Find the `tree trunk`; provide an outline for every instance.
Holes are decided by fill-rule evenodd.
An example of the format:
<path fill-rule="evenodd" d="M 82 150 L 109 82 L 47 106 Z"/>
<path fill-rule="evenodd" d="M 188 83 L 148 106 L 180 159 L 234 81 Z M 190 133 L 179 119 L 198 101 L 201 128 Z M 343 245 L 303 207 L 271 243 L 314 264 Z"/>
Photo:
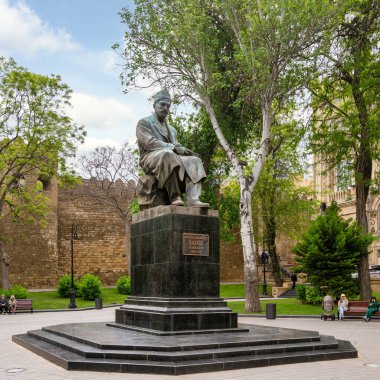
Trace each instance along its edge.
<path fill-rule="evenodd" d="M 272 268 L 272 273 L 275 283 L 276 287 L 280 287 L 284 284 L 283 283 L 281 275 L 281 269 L 276 249 L 276 231 L 275 226 L 271 225 L 267 235 L 267 241 L 269 254 L 271 258 L 272 262 L 271 264 Z"/>
<path fill-rule="evenodd" d="M 234 169 L 238 175 L 239 179 L 240 193 L 240 209 L 241 237 L 243 250 L 244 266 L 245 296 L 246 296 L 245 311 L 250 312 L 261 312 L 258 290 L 259 286 L 258 270 L 256 260 L 256 247 L 254 243 L 252 213 L 251 205 L 252 197 L 252 193 L 260 175 L 268 151 L 271 121 L 271 102 L 267 100 L 263 103 L 263 125 L 261 143 L 257 156 L 257 159 L 251 173 L 248 177 L 245 174 L 245 169 L 223 134 L 217 119 L 209 98 L 205 97 L 199 90 L 198 94 L 202 101 L 209 116 L 214 130 L 221 145 L 229 158 Z M 273 85 L 270 90 L 273 91 Z"/>
<path fill-rule="evenodd" d="M 366 183 L 371 177 L 368 178 L 364 178 L 356 184 L 356 216 L 358 224 L 362 227 L 363 230 L 366 234 L 368 231 L 368 222 L 366 212 L 366 203 L 369 191 L 369 187 Z M 370 278 L 369 271 L 368 256 L 368 252 L 366 248 L 362 252 L 360 261 L 358 269 L 358 276 L 360 288 L 360 300 L 368 300 L 372 294 Z M 370 158 L 366 166 L 370 166 L 372 169 L 372 162 Z M 357 173 L 363 173 L 363 171 L 360 172 L 357 167 Z M 359 166 L 361 161 L 359 159 L 358 166 Z M 366 171 L 370 170 L 367 167 Z"/>
<path fill-rule="evenodd" d="M 256 260 L 256 247 L 254 243 L 252 217 L 251 194 L 247 188 L 249 186 L 241 186 L 240 214 L 241 220 L 241 235 L 243 251 L 244 263 L 245 300 L 245 312 L 260 312 L 261 308 L 259 298 L 259 285 L 258 270 Z"/>
<path fill-rule="evenodd" d="M 354 100 L 360 127 L 360 137 L 356 163 L 356 216 L 358 224 L 362 227 L 366 234 L 368 231 L 368 222 L 366 212 L 367 201 L 372 175 L 371 132 L 368 123 L 369 116 L 364 91 L 362 74 L 367 68 L 368 62 L 366 58 L 371 46 L 368 38 L 368 34 L 372 24 L 377 17 L 372 18 L 370 15 L 370 9 L 372 6 L 372 2 L 366 2 L 362 19 L 356 24 L 352 23 L 351 26 L 356 31 L 353 34 L 351 29 L 347 35 L 353 43 L 351 50 L 353 62 L 353 68 L 351 76 L 348 72 L 343 72 L 343 77 L 345 81 L 351 85 Z M 367 301 L 371 296 L 371 285 L 370 280 L 367 249 L 362 249 L 358 272 L 358 276 L 360 284 L 360 298 Z"/>
<path fill-rule="evenodd" d="M 356 218 L 358 223 L 366 234 L 368 231 L 368 221 L 366 213 L 367 201 L 372 175 L 372 158 L 369 144 L 370 134 L 368 126 L 368 115 L 362 91 L 360 89 L 360 84 L 356 74 L 354 77 L 353 84 L 352 86 L 355 103 L 358 113 L 361 128 L 360 141 L 356 165 L 356 174 L 357 178 L 356 189 Z M 361 300 L 368 300 L 372 294 L 369 271 L 368 258 L 368 251 L 365 247 L 361 253 L 361 259 L 359 264 L 358 273 L 360 288 L 360 296 Z"/>
<path fill-rule="evenodd" d="M 281 287 L 283 283 L 281 276 L 281 270 L 277 254 L 276 247 L 276 225 L 274 205 L 275 205 L 275 191 L 274 187 L 270 190 L 268 198 L 264 198 L 263 201 L 268 201 L 264 208 L 263 213 L 265 224 L 265 238 L 268 249 L 272 262 L 271 264 L 272 268 L 272 273 L 275 283 L 276 287 Z"/>

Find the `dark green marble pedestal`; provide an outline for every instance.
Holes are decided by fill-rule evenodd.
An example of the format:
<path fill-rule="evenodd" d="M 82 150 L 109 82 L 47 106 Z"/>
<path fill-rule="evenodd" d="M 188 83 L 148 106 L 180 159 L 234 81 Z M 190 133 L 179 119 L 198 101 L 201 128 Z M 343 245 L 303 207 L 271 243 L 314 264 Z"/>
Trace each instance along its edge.
<path fill-rule="evenodd" d="M 223 330 L 223 332 L 233 331 L 237 331 L 237 313 L 233 313 L 224 300 L 217 298 L 160 298 L 138 297 L 130 297 L 122 307 L 116 311 L 115 324 L 108 324 L 117 327 L 123 327 L 158 335 L 174 335 L 180 333 L 209 333 L 215 330 Z"/>
<path fill-rule="evenodd" d="M 217 211 L 208 209 L 173 206 L 161 206 L 135 214 L 132 223 L 132 254 L 131 263 L 132 285 L 132 296 L 126 300 L 125 305 L 116 311 L 115 324 L 151 332 L 173 332 L 206 331 L 218 329 L 225 330 L 237 328 L 237 315 L 228 308 L 226 302 L 219 298 L 219 217 Z"/>

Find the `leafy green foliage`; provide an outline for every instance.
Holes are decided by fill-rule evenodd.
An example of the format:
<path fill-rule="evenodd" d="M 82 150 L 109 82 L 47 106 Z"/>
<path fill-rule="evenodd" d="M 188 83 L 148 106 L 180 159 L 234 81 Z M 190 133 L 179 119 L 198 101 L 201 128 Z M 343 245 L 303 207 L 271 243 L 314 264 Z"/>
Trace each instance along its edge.
<path fill-rule="evenodd" d="M 80 278 L 79 289 L 80 293 L 84 300 L 94 300 L 99 297 L 102 293 L 102 285 L 100 280 L 98 276 L 91 274 L 86 274 Z"/>
<path fill-rule="evenodd" d="M 288 102 L 296 98 L 298 90 L 302 88 L 315 67 L 318 48 L 324 36 L 324 29 L 329 26 L 333 10 L 336 5 L 327 0 L 278 0 L 275 7 L 272 1 L 230 0 L 207 0 L 200 2 L 196 0 L 138 0 L 132 10 L 124 8 L 121 13 L 122 21 L 126 26 L 122 55 L 125 59 L 125 69 L 121 77 L 127 91 L 137 86 L 143 77 L 148 84 L 170 89 L 178 95 L 192 100 L 206 111 L 218 140 L 238 178 L 240 189 L 240 209 L 242 238 L 245 266 L 247 310 L 260 309 L 256 271 L 251 203 L 253 190 L 256 185 L 265 161 L 271 136 L 271 122 L 284 108 Z"/>
<path fill-rule="evenodd" d="M 138 199 L 136 196 L 131 202 L 128 207 L 128 209 L 131 214 L 135 214 L 139 212 L 140 212 L 140 208 L 138 203 Z"/>
<path fill-rule="evenodd" d="M 349 220 L 345 220 L 339 215 L 340 210 L 336 203 L 333 203 L 324 214 L 319 215 L 316 220 L 312 221 L 308 230 L 294 248 L 293 251 L 296 255 L 296 260 L 299 264 L 298 270 L 307 273 L 309 282 L 318 289 L 325 288 L 327 293 L 335 297 L 344 292 L 349 297 L 357 293 L 357 280 L 351 277 L 356 270 L 360 260 L 362 250 L 367 248 L 374 239 L 372 235 L 363 233 L 362 229 L 356 223 Z"/>
<path fill-rule="evenodd" d="M 305 295 L 306 301 L 307 304 L 311 304 L 315 305 L 319 304 L 320 305 L 322 303 L 324 295 L 322 291 L 322 289 L 312 286 L 307 286 L 309 287 L 306 287 Z"/>
<path fill-rule="evenodd" d="M 379 79 L 380 65 L 379 60 L 380 8 L 378 0 L 348 0 L 343 2 L 341 7 L 337 7 L 339 24 L 328 39 L 330 45 L 323 53 L 325 63 L 309 86 L 312 96 L 311 106 L 313 111 L 311 120 L 312 130 L 312 137 L 311 146 L 318 159 L 328 171 L 344 163 L 348 163 L 353 170 L 349 174 L 355 179 L 356 191 L 356 214 L 358 222 L 364 231 L 368 231 L 367 210 L 367 202 L 370 186 L 377 180 L 372 169 L 373 161 L 380 158 L 380 124 Z M 371 294 L 371 288 L 368 270 L 368 257 L 363 249 L 359 270 L 360 288 L 361 299 L 368 299 Z"/>
<path fill-rule="evenodd" d="M 77 144 L 83 142 L 85 134 L 83 127 L 76 125 L 65 112 L 70 105 L 71 90 L 57 75 L 45 76 L 33 73 L 22 67 L 16 65 L 14 61 L 0 57 L 0 218 L 6 204 L 13 217 L 25 216 L 25 218 L 43 219 L 48 210 L 47 203 L 47 198 L 41 191 L 37 178 L 43 178 L 47 181 L 56 176 L 59 184 L 72 183 L 74 179 L 74 173 L 67 168 L 66 162 L 68 157 L 74 156 Z"/>
<path fill-rule="evenodd" d="M 297 284 L 296 287 L 297 299 L 301 301 L 303 304 L 320 305 L 322 303 L 324 295 L 325 295 L 323 291 L 319 288 L 313 286 L 301 284 Z"/>
<path fill-rule="evenodd" d="M 240 211 L 239 207 L 240 199 L 240 195 L 239 186 L 237 182 L 232 180 L 225 183 L 221 191 L 219 202 L 219 210 L 221 221 L 221 238 L 225 241 L 234 241 L 234 236 L 233 232 L 240 224 Z"/>
<path fill-rule="evenodd" d="M 5 294 L 8 299 L 11 295 L 14 295 L 16 299 L 26 299 L 28 295 L 27 290 L 26 288 L 25 288 L 20 285 L 15 284 L 9 289 L 0 289 L 0 294 Z"/>
<path fill-rule="evenodd" d="M 66 298 L 70 297 L 71 285 L 71 277 L 70 273 L 65 275 L 61 276 L 58 281 L 57 288 L 58 294 L 62 297 Z M 74 276 L 74 288 L 76 292 L 76 295 L 80 296 L 79 291 L 79 282 Z"/>
<path fill-rule="evenodd" d="M 302 303 L 306 303 L 306 288 L 307 286 L 303 284 L 296 284 L 296 291 L 297 299 L 301 301 Z"/>
<path fill-rule="evenodd" d="M 119 277 L 115 284 L 118 291 L 118 292 L 122 294 L 129 295 L 131 294 L 131 280 L 129 276 L 123 276 Z"/>

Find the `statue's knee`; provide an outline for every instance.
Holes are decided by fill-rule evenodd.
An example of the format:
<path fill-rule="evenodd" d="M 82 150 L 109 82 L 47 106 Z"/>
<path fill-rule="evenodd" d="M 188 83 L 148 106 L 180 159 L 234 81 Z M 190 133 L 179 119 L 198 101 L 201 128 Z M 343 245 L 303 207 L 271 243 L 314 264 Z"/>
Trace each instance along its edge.
<path fill-rule="evenodd" d="M 177 155 L 171 150 L 167 150 L 163 151 L 163 160 L 172 160 L 174 156 L 175 158 Z"/>

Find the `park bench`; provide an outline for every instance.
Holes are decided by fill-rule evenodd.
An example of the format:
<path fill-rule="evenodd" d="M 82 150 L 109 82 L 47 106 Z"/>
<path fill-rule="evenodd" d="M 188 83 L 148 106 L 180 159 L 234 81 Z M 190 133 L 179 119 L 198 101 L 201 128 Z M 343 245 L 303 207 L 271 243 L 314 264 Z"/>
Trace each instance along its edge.
<path fill-rule="evenodd" d="M 368 306 L 369 301 L 349 301 L 349 308 L 348 310 L 344 312 L 344 316 L 347 317 L 362 317 L 364 316 Z M 376 320 L 380 315 L 380 311 L 378 311 L 373 315 L 373 319 L 375 316 Z"/>
<path fill-rule="evenodd" d="M 30 310 L 32 314 L 33 312 L 32 300 L 30 299 L 18 299 L 17 302 L 16 312 L 25 311 L 27 311 Z"/>

